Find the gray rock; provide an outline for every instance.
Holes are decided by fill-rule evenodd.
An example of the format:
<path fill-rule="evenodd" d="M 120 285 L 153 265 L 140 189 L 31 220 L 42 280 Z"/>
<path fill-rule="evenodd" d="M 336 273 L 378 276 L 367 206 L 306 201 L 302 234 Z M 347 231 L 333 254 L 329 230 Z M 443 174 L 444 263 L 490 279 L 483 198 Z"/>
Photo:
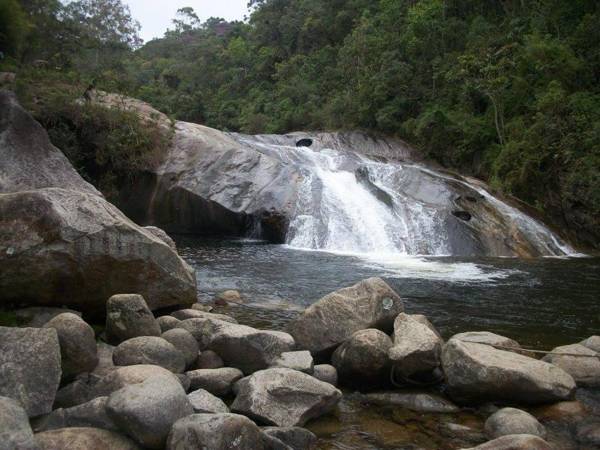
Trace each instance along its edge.
<path fill-rule="evenodd" d="M 154 226 L 144 226 L 144 230 L 148 232 L 162 241 L 169 246 L 172 250 L 177 251 L 176 245 L 172 238 L 162 229 Z"/>
<path fill-rule="evenodd" d="M 472 402 L 501 401 L 531 404 L 551 402 L 570 399 L 575 392 L 575 383 L 572 377 L 556 366 L 512 352 L 499 350 L 483 344 L 465 342 L 452 338 L 444 347 L 442 353 L 442 363 L 451 395 L 456 401 Z"/>
<path fill-rule="evenodd" d="M 546 355 L 542 360 L 559 367 L 571 375 L 574 379 L 578 386 L 589 387 L 600 387 L 600 354 L 589 348 L 580 344 L 573 344 L 571 345 L 561 346 L 553 349 L 551 354 Z M 578 355 L 580 356 L 558 355 L 554 353 L 564 353 Z"/>
<path fill-rule="evenodd" d="M 223 401 L 209 392 L 203 389 L 198 389 L 188 394 L 188 399 L 193 407 L 194 413 L 208 413 L 212 414 L 225 413 L 229 413 L 229 409 Z"/>
<path fill-rule="evenodd" d="M 54 403 L 53 408 L 68 408 L 82 404 L 96 397 L 95 391 L 90 381 L 89 377 L 80 376 L 79 378 L 61 388 L 57 391 Z"/>
<path fill-rule="evenodd" d="M 35 434 L 35 438 L 41 450 L 137 450 L 142 450 L 137 444 L 127 437 L 114 432 L 102 429 L 83 427 L 73 427 L 46 431 Z"/>
<path fill-rule="evenodd" d="M 205 304 L 197 303 L 196 303 L 191 306 L 192 310 L 193 309 L 205 312 L 210 312 L 214 309 L 213 306 Z"/>
<path fill-rule="evenodd" d="M 227 315 L 208 312 L 198 310 L 193 308 L 191 309 L 185 309 L 173 312 L 171 315 L 181 321 L 197 318 L 204 319 L 214 319 L 232 323 L 236 324 L 238 322 L 232 317 Z"/>
<path fill-rule="evenodd" d="M 464 450 L 554 450 L 553 447 L 540 437 L 532 435 L 522 434 L 517 434 L 515 435 L 509 435 L 501 437 L 469 449 Z"/>
<path fill-rule="evenodd" d="M 191 385 L 191 381 L 189 377 L 184 373 L 178 373 L 176 374 L 175 374 L 183 388 L 186 393 L 190 391 Z"/>
<path fill-rule="evenodd" d="M 109 397 L 99 397 L 84 403 L 73 407 L 56 409 L 46 416 L 40 419 L 34 428 L 36 432 L 62 428 L 77 427 L 87 427 L 98 428 L 113 431 L 119 431 L 118 427 L 108 415 L 106 409 L 106 404 Z"/>
<path fill-rule="evenodd" d="M 94 385 L 93 389 L 95 397 L 106 396 L 126 386 L 141 383 L 150 378 L 156 376 L 173 376 L 172 372 L 162 367 L 154 365 L 135 365 L 131 366 L 118 367 L 101 379 Z"/>
<path fill-rule="evenodd" d="M 221 357 L 215 352 L 211 350 L 205 350 L 198 355 L 196 361 L 192 367 L 194 369 L 215 369 L 219 368 L 224 367 L 224 363 Z"/>
<path fill-rule="evenodd" d="M 389 352 L 389 357 L 392 363 L 395 367 L 395 372 L 407 378 L 416 374 L 430 372 L 439 367 L 441 363 L 441 351 L 444 343 L 439 334 L 428 320 L 423 315 L 411 315 L 400 313 L 394 323 L 393 345 Z"/>
<path fill-rule="evenodd" d="M 163 339 L 169 342 L 184 355 L 186 366 L 187 368 L 189 366 L 197 360 L 199 351 L 199 347 L 197 342 L 191 333 L 186 330 L 180 328 L 176 328 L 164 332 L 161 336 Z"/>
<path fill-rule="evenodd" d="M 84 321 L 77 315 L 70 313 L 64 313 L 55 317 L 45 324 L 43 328 L 52 328 L 57 331 L 61 353 L 61 359 L 62 375 L 64 379 L 85 372 L 92 372 L 98 363 L 97 348 L 94 331 L 91 326 Z"/>
<path fill-rule="evenodd" d="M 580 344 L 596 352 L 600 353 L 600 336 L 598 335 L 593 335 L 579 343 Z"/>
<path fill-rule="evenodd" d="M 109 297 L 106 307 L 107 312 L 106 323 L 106 333 L 109 343 L 117 344 L 128 339 L 141 336 L 161 336 L 161 331 L 160 327 L 142 296 L 135 294 L 120 294 Z"/>
<path fill-rule="evenodd" d="M 16 328 L 0 327 L 0 395 L 14 399 L 23 406 L 29 417 L 50 413 L 58 389 L 61 377 L 61 361 L 59 341 L 56 330 L 50 328 L 46 329 L 34 328 Z"/>
<path fill-rule="evenodd" d="M 313 377 L 319 380 L 330 384 L 337 387 L 338 380 L 338 376 L 336 368 L 334 366 L 327 364 L 320 364 L 314 366 L 313 371 Z"/>
<path fill-rule="evenodd" d="M 166 450 L 195 450 L 199 449 L 222 450 L 269 450 L 273 449 L 268 440 L 266 435 L 262 433 L 256 424 L 246 417 L 235 414 L 195 414 L 179 420 L 174 424 L 168 438 Z"/>
<path fill-rule="evenodd" d="M 374 405 L 400 407 L 418 412 L 429 413 L 455 413 L 461 410 L 460 408 L 448 400 L 438 395 L 425 392 L 379 392 L 366 394 L 361 396 L 361 400 Z"/>
<path fill-rule="evenodd" d="M 239 304 L 245 303 L 244 302 L 241 295 L 238 290 L 227 290 L 220 293 L 215 296 L 215 304 L 222 304 L 225 306 L 230 303 Z"/>
<path fill-rule="evenodd" d="M 485 431 L 488 438 L 493 439 L 507 435 L 522 434 L 526 434 L 538 436 L 542 438 L 546 438 L 546 430 L 543 425 L 539 423 L 537 419 L 527 412 L 518 409 L 506 407 L 501 409 L 489 417 L 485 423 Z"/>
<path fill-rule="evenodd" d="M 177 327 L 189 331 L 194 337 L 198 343 L 201 351 L 206 350 L 211 341 L 212 338 L 219 326 L 227 326 L 231 322 L 227 322 L 216 319 L 206 318 L 197 318 L 187 319 L 180 322 Z"/>
<path fill-rule="evenodd" d="M 313 433 L 306 429 L 298 427 L 263 427 L 262 432 L 279 440 L 288 446 L 293 450 L 311 450 L 317 447 L 317 437 Z"/>
<path fill-rule="evenodd" d="M 223 396 L 231 392 L 234 383 L 243 377 L 243 373 L 239 370 L 235 368 L 225 367 L 226 368 L 210 369 L 200 369 L 186 372 L 186 375 L 190 378 L 192 390 L 200 389 L 204 389 L 214 395 Z"/>
<path fill-rule="evenodd" d="M 283 352 L 278 358 L 274 360 L 271 366 L 276 367 L 287 368 L 300 371 L 306 373 L 311 374 L 313 373 L 314 363 L 313 358 L 309 351 L 305 350 L 303 351 Z"/>
<path fill-rule="evenodd" d="M 251 327 L 219 321 L 211 321 L 213 324 L 212 328 L 213 332 L 207 345 L 208 349 L 215 351 L 223 360 L 227 366 L 238 368 L 246 374 L 269 367 L 274 360 L 282 353 L 293 350 L 295 346 L 294 339 L 287 332 L 259 330 Z"/>
<path fill-rule="evenodd" d="M 193 413 L 193 409 L 180 383 L 174 375 L 164 375 L 152 377 L 139 384 L 127 386 L 111 394 L 106 405 L 108 413 L 115 423 L 137 442 L 146 448 L 157 449 L 164 448 L 169 431 L 176 421 Z"/>
<path fill-rule="evenodd" d="M 149 364 L 163 367 L 175 373 L 180 373 L 184 371 L 186 364 L 184 354 L 168 341 L 160 337 L 150 336 L 141 336 L 126 340 L 116 347 L 113 354 L 113 361 L 116 366 L 125 366 L 143 364 Z"/>
<path fill-rule="evenodd" d="M 365 382 L 375 382 L 385 379 L 389 379 L 390 362 L 387 354 L 392 346 L 392 341 L 386 334 L 379 330 L 375 329 L 366 329 L 354 333 L 350 338 L 337 348 L 332 357 L 332 363 L 341 379 L 351 384 L 355 384 Z"/>
<path fill-rule="evenodd" d="M 162 333 L 163 333 L 174 328 L 177 328 L 179 323 L 181 321 L 171 316 L 161 316 L 156 319 L 160 327 Z"/>
<path fill-rule="evenodd" d="M 100 196 L 61 188 L 45 188 L 20 192 L 0 194 L 0 254 L 0 304 L 15 304 L 23 301 L 31 305 L 52 306 L 66 306 L 94 315 L 104 315 L 107 298 L 116 293 L 133 292 L 143 294 L 152 309 L 190 303 L 196 300 L 195 278 L 192 269 L 167 245 L 135 224 Z M 44 220 L 44 227 L 40 229 L 39 220 Z"/>
<path fill-rule="evenodd" d="M 37 450 L 38 447 L 33 434 L 26 411 L 21 406 L 18 402 L 10 398 L 4 397 L 0 397 L 0 450 Z"/>
<path fill-rule="evenodd" d="M 267 425 L 286 426 L 301 426 L 311 419 L 318 417 L 332 410 L 341 398 L 341 392 L 329 384 L 320 381 L 309 375 L 294 370 L 282 368 L 274 368 L 257 372 L 237 382 L 235 388 L 237 395 L 231 407 L 232 411 L 244 414 Z"/>
<path fill-rule="evenodd" d="M 465 332 L 457 334 L 451 337 L 451 339 L 457 339 L 466 342 L 477 343 L 500 347 L 499 349 L 507 351 L 513 351 L 527 356 L 531 356 L 527 351 L 522 350 L 520 344 L 516 341 L 508 337 L 485 331 L 473 331 L 469 332 Z"/>
<path fill-rule="evenodd" d="M 115 369 L 115 366 L 113 362 L 113 355 L 115 347 L 111 345 L 107 344 L 103 342 L 97 342 L 97 351 L 98 363 L 91 373 L 96 377 L 100 378 L 106 375 Z"/>
<path fill-rule="evenodd" d="M 385 331 L 391 331 L 395 317 L 403 311 L 403 303 L 399 296 L 380 278 L 370 278 L 350 287 L 344 288 L 327 295 L 309 307 L 297 318 L 289 324 L 287 330 L 294 338 L 299 349 L 309 349 L 313 354 L 324 351 L 331 350 L 346 340 L 357 331 L 370 328 L 376 328 Z"/>
<path fill-rule="evenodd" d="M 20 327 L 25 327 L 40 328 L 53 318 L 64 313 L 70 313 L 81 316 L 80 312 L 66 308 L 54 307 L 28 307 L 24 308 L 21 308 L 14 311 L 17 321 Z"/>

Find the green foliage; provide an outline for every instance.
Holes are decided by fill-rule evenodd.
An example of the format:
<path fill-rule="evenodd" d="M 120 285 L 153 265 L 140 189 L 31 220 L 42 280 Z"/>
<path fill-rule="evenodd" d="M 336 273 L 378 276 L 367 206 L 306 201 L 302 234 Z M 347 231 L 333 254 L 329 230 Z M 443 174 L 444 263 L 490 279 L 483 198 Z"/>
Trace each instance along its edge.
<path fill-rule="evenodd" d="M 17 0 L 0 0 L 0 51 L 7 55 L 15 56 L 20 49 L 28 30 L 29 26 L 25 13 Z"/>

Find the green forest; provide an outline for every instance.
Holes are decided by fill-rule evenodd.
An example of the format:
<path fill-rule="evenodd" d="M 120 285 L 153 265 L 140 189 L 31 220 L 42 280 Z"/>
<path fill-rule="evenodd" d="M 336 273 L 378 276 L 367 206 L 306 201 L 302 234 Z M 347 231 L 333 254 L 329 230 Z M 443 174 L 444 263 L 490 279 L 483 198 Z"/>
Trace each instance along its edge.
<path fill-rule="evenodd" d="M 89 86 L 142 99 L 176 119 L 200 123 L 217 129 L 255 133 L 283 133 L 298 130 L 361 130 L 399 137 L 419 149 L 424 157 L 450 169 L 486 180 L 496 191 L 524 202 L 582 247 L 598 245 L 600 229 L 600 2 L 589 0 L 252 0 L 250 17 L 241 23 L 214 18 L 202 23 L 192 8 L 182 8 L 164 37 L 142 44 L 138 36 L 139 26 L 120 0 L 80 0 L 63 4 L 56 0 L 0 0 L 0 71 L 17 73 L 15 89 L 71 159 L 93 171 L 103 164 L 112 164 L 111 178 L 144 165 L 143 157 L 120 154 L 132 146 L 143 150 L 164 144 L 142 127 L 123 129 L 121 118 L 105 117 L 115 135 L 98 139 L 103 123 L 97 115 L 73 110 L 68 97 L 81 96 Z M 84 139 L 94 141 L 96 152 L 106 147 L 119 154 L 98 159 Z M 93 137 L 80 135 L 81 124 L 93 124 L 97 132 Z M 113 145 L 125 135 L 130 145 Z"/>

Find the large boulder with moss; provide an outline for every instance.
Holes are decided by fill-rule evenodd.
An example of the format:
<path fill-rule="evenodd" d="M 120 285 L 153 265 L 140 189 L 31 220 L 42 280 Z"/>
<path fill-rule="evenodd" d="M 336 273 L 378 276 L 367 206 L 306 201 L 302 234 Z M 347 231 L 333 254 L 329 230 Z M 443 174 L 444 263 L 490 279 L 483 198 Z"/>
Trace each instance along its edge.
<path fill-rule="evenodd" d="M 403 311 L 403 303 L 399 295 L 380 278 L 372 278 L 362 281 L 353 286 L 344 288 L 327 295 L 309 307 L 297 318 L 290 323 L 287 330 L 294 338 L 298 348 L 310 350 L 313 354 L 332 350 L 350 337 L 354 333 L 363 329 L 374 328 L 384 331 L 392 331 L 395 317 Z"/>

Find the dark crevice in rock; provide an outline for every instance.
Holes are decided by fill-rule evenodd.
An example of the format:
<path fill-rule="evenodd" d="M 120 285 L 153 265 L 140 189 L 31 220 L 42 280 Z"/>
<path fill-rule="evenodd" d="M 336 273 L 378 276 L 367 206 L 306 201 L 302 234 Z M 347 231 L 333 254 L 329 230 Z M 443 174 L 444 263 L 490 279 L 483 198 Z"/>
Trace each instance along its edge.
<path fill-rule="evenodd" d="M 312 146 L 313 142 L 313 140 L 309 138 L 305 138 L 298 140 L 296 143 L 296 147 L 308 147 Z"/>
<path fill-rule="evenodd" d="M 451 211 L 453 212 L 451 213 L 456 217 L 464 221 L 469 221 L 472 219 L 472 215 L 469 212 L 460 210 Z"/>

